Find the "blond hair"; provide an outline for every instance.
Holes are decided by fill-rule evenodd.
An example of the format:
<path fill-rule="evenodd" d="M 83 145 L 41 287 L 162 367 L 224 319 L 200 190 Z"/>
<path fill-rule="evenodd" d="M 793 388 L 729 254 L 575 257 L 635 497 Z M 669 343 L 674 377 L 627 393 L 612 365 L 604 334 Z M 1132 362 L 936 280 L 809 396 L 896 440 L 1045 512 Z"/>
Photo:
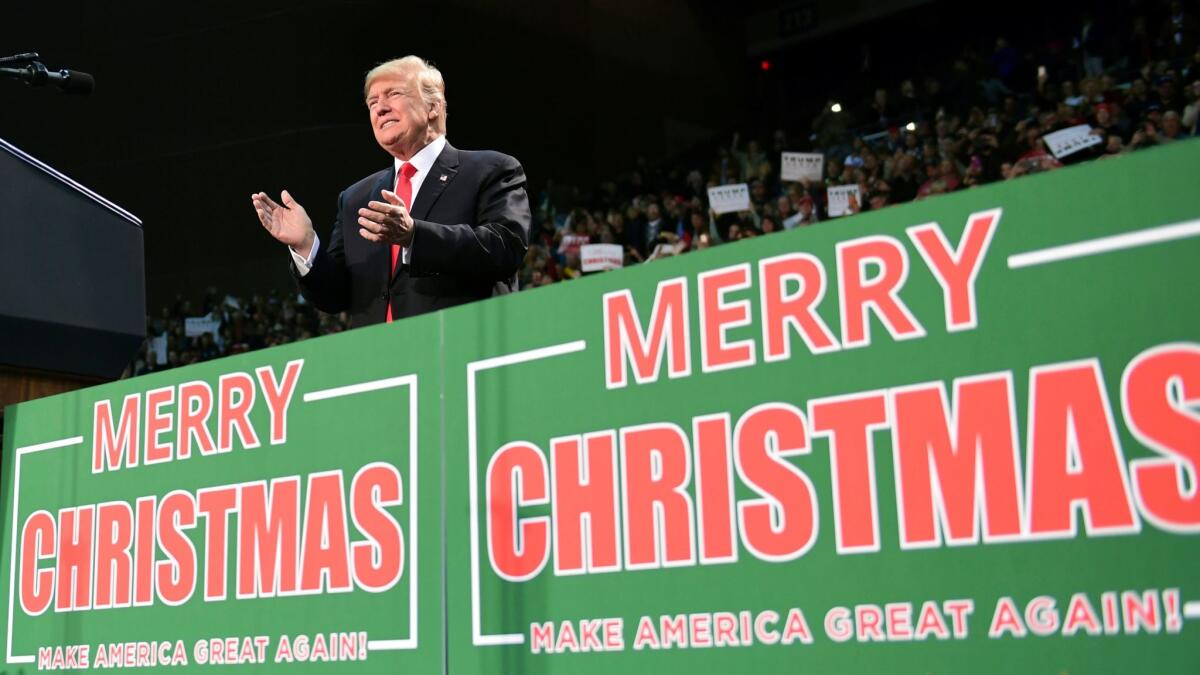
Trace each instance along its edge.
<path fill-rule="evenodd" d="M 378 64 L 366 74 L 364 85 L 364 97 L 366 97 L 373 82 L 383 77 L 403 77 L 413 75 L 423 101 L 429 107 L 438 106 L 440 113 L 433 122 L 434 129 L 445 134 L 447 111 L 444 80 L 440 71 L 429 62 L 413 54 Z"/>

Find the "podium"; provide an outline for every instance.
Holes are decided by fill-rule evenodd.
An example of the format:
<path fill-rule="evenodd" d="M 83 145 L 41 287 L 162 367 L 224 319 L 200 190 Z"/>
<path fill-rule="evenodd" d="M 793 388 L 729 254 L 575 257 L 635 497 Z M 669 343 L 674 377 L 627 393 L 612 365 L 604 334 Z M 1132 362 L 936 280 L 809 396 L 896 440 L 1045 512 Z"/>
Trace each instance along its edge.
<path fill-rule="evenodd" d="M 146 319 L 142 222 L 127 211 L 0 138 L 0 426 L 3 406 L 118 378 L 144 340 Z"/>

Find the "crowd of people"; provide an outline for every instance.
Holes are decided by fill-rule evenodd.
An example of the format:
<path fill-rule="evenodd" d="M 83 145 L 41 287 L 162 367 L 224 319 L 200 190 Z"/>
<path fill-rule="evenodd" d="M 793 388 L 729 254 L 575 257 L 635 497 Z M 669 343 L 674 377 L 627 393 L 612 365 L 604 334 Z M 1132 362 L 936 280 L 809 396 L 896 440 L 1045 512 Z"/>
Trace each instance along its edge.
<path fill-rule="evenodd" d="M 345 314 L 332 315 L 315 310 L 299 293 L 283 294 L 276 291 L 244 297 L 219 293 L 211 286 L 198 303 L 179 295 L 155 316 L 148 317 L 146 329 L 147 339 L 142 349 L 128 368 L 127 375 L 135 376 L 288 343 L 346 330 L 350 322 Z"/>
<path fill-rule="evenodd" d="M 733 138 L 712 148 L 708 161 L 692 166 L 651 167 L 645 163 L 590 192 L 549 188 L 536 201 L 535 230 L 521 280 L 524 289 L 582 276 L 579 248 L 586 243 L 612 243 L 624 246 L 626 265 L 831 220 L 827 190 L 834 186 L 858 185 L 859 199 L 851 199 L 850 212 L 866 211 L 1053 169 L 1087 160 L 1107 158 L 1197 135 L 1200 112 L 1200 24 L 1176 1 L 1164 6 L 1166 13 L 1156 28 L 1146 16 L 1130 21 L 1123 34 L 1086 13 L 1056 41 L 1020 48 L 997 36 L 989 53 L 967 48 L 943 68 L 875 89 L 865 101 L 829 99 L 804 136 L 781 128 L 766 139 Z M 787 150 L 823 154 L 824 179 L 790 182 L 781 180 L 781 154 Z M 748 183 L 752 208 L 744 212 L 718 215 L 707 204 L 707 188 L 738 183 Z M 1047 134 L 1086 124 L 1099 142 L 1070 155 L 1056 157 L 1043 139 Z"/>
<path fill-rule="evenodd" d="M 594 242 L 621 245 L 628 266 L 742 239 L 803 227 L 831 225 L 828 188 L 857 184 L 859 199 L 850 198 L 849 212 L 867 211 L 1092 160 L 1100 160 L 1198 135 L 1200 131 L 1200 22 L 1177 0 L 1163 5 L 1161 22 L 1150 15 L 1117 27 L 1099 24 L 1089 12 L 1050 44 L 1018 46 L 999 36 L 985 53 L 969 48 L 941 68 L 877 88 L 862 100 L 829 100 L 816 117 L 762 139 L 733 136 L 710 147 L 703 162 L 675 158 L 656 164 L 639 158 L 632 170 L 587 190 L 547 182 L 532 197 L 534 217 L 526 262 L 518 276 L 521 290 L 582 277 L 581 248 Z M 212 289 L 197 306 L 182 297 L 148 322 L 146 351 L 130 368 L 136 374 L 344 330 L 347 317 L 323 315 L 294 295 L 271 294 L 244 298 L 221 296 Z M 818 153 L 824 156 L 822 180 L 781 181 L 782 151 Z M 738 183 L 749 185 L 750 210 L 717 215 L 708 205 L 707 188 Z M 1046 134 L 1085 124 L 1099 141 L 1067 156 L 1056 157 L 1044 141 Z M 187 318 L 206 318 L 209 323 L 195 321 L 188 336 Z"/>

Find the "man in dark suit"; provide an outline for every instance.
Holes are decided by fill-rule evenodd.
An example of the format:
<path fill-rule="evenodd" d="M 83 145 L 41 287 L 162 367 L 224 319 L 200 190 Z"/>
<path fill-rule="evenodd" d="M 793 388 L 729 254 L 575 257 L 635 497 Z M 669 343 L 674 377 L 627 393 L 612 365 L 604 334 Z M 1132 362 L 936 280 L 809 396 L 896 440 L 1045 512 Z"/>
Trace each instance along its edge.
<path fill-rule="evenodd" d="M 279 204 L 262 192 L 251 196 L 261 224 L 279 241 L 290 246 L 292 271 L 307 299 L 324 312 L 349 312 L 353 326 L 390 321 L 517 290 L 515 275 L 526 254 L 531 219 L 522 166 L 512 157 L 495 152 L 458 150 L 446 142 L 446 104 L 442 74 L 421 58 L 410 56 L 380 64 L 367 74 L 364 91 L 375 140 L 394 158 L 393 165 L 354 184 L 340 194 L 337 216 L 327 244 L 317 236 L 303 207 L 284 190 Z"/>

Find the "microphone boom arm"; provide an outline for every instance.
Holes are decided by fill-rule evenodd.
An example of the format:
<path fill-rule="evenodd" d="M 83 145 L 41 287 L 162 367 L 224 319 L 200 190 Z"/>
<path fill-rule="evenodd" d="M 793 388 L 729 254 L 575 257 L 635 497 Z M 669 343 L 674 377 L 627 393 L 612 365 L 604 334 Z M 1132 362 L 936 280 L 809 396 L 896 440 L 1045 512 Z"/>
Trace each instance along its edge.
<path fill-rule="evenodd" d="M 49 70 L 41 61 L 38 53 L 32 52 L 0 58 L 0 66 L 10 66 L 0 68 L 0 75 L 22 80 L 29 86 L 42 86 L 52 83 L 67 94 L 90 94 L 94 87 L 94 78 L 86 73 L 64 69 L 56 71 Z M 21 67 L 11 67 L 21 63 Z"/>

